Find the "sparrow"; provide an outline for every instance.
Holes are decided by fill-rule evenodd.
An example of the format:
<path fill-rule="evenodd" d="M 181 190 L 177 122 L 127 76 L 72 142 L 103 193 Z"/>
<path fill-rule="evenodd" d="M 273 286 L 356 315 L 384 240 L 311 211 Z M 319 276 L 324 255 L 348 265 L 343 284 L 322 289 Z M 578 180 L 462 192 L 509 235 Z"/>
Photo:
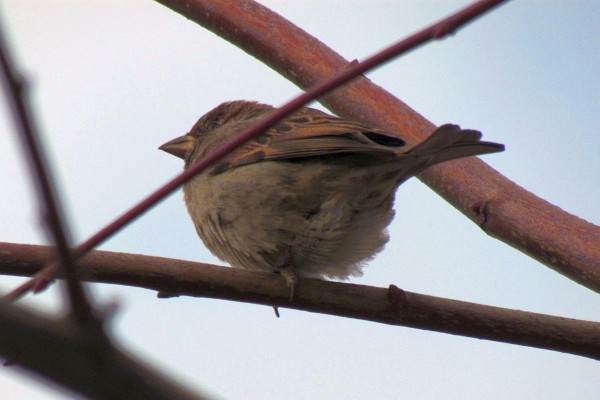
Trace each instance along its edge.
<path fill-rule="evenodd" d="M 389 238 L 386 228 L 394 217 L 394 199 L 396 190 L 401 183 L 432 165 L 458 158 L 503 151 L 504 145 L 481 141 L 481 133 L 474 130 L 463 130 L 457 125 L 446 124 L 436 129 L 427 139 L 415 145 L 408 145 L 395 135 L 361 123 L 336 117 L 312 108 L 302 108 L 254 139 L 239 147 L 183 185 L 184 200 L 199 237 L 213 254 L 233 267 L 280 273 L 293 292 L 298 277 L 343 279 L 362 275 L 362 267 L 383 249 Z M 272 106 L 250 101 L 239 100 L 223 103 L 201 117 L 187 134 L 165 143 L 158 148 L 184 160 L 186 169 L 253 124 L 273 110 Z"/>

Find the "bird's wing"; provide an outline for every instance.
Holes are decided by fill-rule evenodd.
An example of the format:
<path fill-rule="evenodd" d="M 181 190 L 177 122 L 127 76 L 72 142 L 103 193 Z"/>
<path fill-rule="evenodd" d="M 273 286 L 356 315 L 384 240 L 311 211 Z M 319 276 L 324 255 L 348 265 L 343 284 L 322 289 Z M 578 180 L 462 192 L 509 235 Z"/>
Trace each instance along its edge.
<path fill-rule="evenodd" d="M 346 154 L 350 153 L 388 156 L 397 154 L 399 148 L 405 146 L 405 142 L 391 134 L 380 130 L 367 127 L 359 123 L 338 118 L 313 109 L 304 109 L 279 123 L 260 136 L 235 150 L 223 160 L 233 166 L 240 166 L 260 161 L 277 160 L 290 160 L 300 158 L 327 156 L 334 154 Z"/>

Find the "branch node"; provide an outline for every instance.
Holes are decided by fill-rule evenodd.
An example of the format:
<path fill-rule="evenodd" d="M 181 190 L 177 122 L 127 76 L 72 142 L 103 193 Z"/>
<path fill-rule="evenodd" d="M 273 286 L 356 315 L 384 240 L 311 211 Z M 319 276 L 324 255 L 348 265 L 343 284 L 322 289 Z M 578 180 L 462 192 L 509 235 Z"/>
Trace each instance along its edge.
<path fill-rule="evenodd" d="M 438 23 L 432 27 L 431 33 L 431 37 L 438 40 L 450 35 L 454 34 L 455 31 L 460 25 L 457 26 L 455 21 L 451 20 L 445 20 Z"/>
<path fill-rule="evenodd" d="M 486 231 L 486 225 L 488 221 L 489 215 L 489 208 L 490 200 L 479 200 L 472 203 L 469 207 L 475 214 L 475 223 L 484 231 Z"/>
<path fill-rule="evenodd" d="M 395 285 L 391 284 L 388 289 L 388 296 L 392 306 L 392 310 L 396 313 L 399 314 L 402 309 L 405 308 L 408 303 L 407 298 L 406 292 Z"/>

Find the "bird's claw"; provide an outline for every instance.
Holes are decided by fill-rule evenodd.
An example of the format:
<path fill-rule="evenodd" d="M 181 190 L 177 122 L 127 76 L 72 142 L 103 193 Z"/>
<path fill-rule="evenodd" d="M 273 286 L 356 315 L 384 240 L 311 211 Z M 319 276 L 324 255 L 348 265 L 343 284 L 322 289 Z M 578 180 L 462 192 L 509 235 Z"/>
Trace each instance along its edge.
<path fill-rule="evenodd" d="M 281 269 L 279 272 L 284 279 L 285 279 L 286 285 L 290 290 L 290 302 L 292 302 L 294 298 L 295 287 L 297 286 L 298 280 L 296 273 L 291 269 L 289 268 L 285 268 L 287 269 Z"/>

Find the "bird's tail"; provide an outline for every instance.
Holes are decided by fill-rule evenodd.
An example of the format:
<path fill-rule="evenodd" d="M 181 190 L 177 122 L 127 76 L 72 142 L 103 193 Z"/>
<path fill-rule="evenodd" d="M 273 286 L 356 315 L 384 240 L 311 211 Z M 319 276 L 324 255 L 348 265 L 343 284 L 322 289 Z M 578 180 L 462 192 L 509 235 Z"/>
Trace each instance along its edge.
<path fill-rule="evenodd" d="M 417 169 L 422 170 L 432 165 L 443 162 L 464 157 L 500 152 L 504 150 L 504 145 L 496 143 L 481 141 L 481 132 L 474 130 L 463 130 L 458 125 L 446 124 L 435 130 L 427 139 L 411 148 L 406 150 L 399 156 L 402 158 L 406 157 L 414 161 L 414 165 Z"/>

